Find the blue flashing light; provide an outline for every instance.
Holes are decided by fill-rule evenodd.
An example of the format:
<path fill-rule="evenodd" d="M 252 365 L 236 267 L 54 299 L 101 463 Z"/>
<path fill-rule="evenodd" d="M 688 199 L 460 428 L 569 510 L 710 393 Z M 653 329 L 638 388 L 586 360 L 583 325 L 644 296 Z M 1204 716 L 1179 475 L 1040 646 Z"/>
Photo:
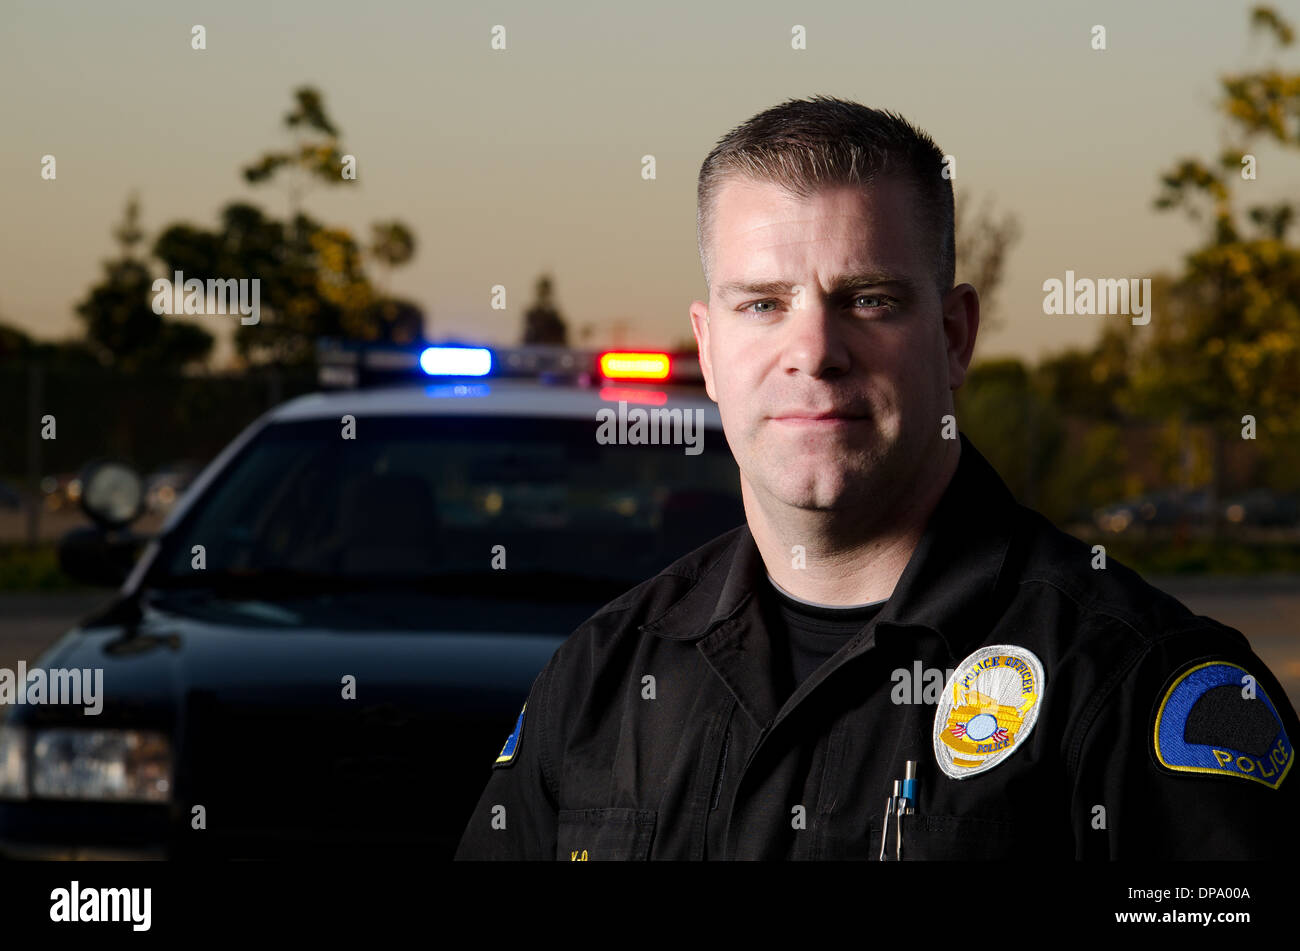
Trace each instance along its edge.
<path fill-rule="evenodd" d="M 419 361 L 420 367 L 429 376 L 483 377 L 489 374 L 492 366 L 492 353 L 486 348 L 448 347 L 428 347 L 420 354 Z"/>

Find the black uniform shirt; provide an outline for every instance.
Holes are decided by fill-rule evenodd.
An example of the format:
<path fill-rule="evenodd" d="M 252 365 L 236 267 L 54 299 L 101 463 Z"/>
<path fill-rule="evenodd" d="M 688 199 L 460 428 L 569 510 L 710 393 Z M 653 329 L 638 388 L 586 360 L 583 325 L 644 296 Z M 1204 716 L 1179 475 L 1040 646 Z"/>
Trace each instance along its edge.
<path fill-rule="evenodd" d="M 1288 858 L 1295 854 L 1300 778 L 1290 776 L 1300 726 L 1281 687 L 1238 632 L 1192 612 L 1113 560 L 1101 567 L 1097 553 L 1016 502 L 988 463 L 963 435 L 959 465 L 891 596 L 874 620 L 784 698 L 774 675 L 776 655 L 760 604 L 766 569 L 746 526 L 725 533 L 607 605 L 566 640 L 543 669 L 462 836 L 458 859 L 877 859 L 886 799 L 908 760 L 918 761 L 916 813 L 905 818 L 903 859 Z M 980 648 L 993 644 L 1031 653 L 1043 666 L 1033 729 L 1012 737 L 1016 748 L 986 770 L 954 779 L 940 767 L 936 739 L 936 685 Z M 1241 670 L 1240 683 L 1208 685 L 1197 678 Z"/>
<path fill-rule="evenodd" d="M 760 593 L 764 600 L 764 619 L 775 645 L 784 645 L 789 663 L 777 672 L 781 679 L 780 697 L 784 699 L 800 683 L 837 652 L 877 614 L 886 602 L 882 601 L 848 607 L 820 605 L 797 598 L 778 586 L 769 576 Z"/>

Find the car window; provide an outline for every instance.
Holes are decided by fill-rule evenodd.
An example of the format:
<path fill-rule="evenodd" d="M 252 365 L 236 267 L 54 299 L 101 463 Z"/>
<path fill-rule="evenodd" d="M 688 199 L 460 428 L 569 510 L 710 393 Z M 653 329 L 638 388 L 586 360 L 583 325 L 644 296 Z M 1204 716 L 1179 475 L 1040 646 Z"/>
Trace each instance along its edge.
<path fill-rule="evenodd" d="M 545 573 L 639 581 L 713 537 L 744 522 L 736 468 L 720 430 L 707 432 L 702 453 L 688 456 L 680 445 L 599 445 L 594 424 L 583 420 L 410 416 L 358 419 L 355 439 L 344 439 L 337 419 L 277 423 L 266 428 L 217 479 L 167 537 L 152 582 L 202 583 L 205 579 L 280 574 L 323 577 L 411 579 L 490 572 L 505 559 L 499 579 Z M 195 547 L 203 546 L 203 571 L 194 569 Z"/>

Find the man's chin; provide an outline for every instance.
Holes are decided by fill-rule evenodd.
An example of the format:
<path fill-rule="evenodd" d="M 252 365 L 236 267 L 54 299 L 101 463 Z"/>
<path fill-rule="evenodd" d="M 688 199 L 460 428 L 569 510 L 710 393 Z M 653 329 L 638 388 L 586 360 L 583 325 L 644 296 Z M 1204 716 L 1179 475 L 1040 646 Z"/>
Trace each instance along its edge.
<path fill-rule="evenodd" d="M 860 485 L 828 485 L 823 483 L 815 485 L 792 486 L 788 484 L 776 487 L 770 494 L 779 502 L 785 506 L 813 512 L 835 513 L 839 512 L 847 514 L 862 507 L 866 495 L 865 488 Z"/>

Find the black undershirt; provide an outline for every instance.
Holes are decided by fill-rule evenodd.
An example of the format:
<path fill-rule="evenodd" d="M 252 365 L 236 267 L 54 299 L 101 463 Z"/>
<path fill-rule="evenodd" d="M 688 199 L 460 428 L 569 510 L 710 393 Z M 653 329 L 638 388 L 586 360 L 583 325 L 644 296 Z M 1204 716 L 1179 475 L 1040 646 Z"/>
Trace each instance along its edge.
<path fill-rule="evenodd" d="M 787 665 L 784 670 L 776 671 L 778 687 L 784 690 L 786 696 L 868 624 L 884 606 L 886 601 L 851 607 L 834 607 L 809 604 L 792 599 L 773 585 L 769 579 L 764 585 L 765 615 L 772 638 L 774 659 Z"/>

